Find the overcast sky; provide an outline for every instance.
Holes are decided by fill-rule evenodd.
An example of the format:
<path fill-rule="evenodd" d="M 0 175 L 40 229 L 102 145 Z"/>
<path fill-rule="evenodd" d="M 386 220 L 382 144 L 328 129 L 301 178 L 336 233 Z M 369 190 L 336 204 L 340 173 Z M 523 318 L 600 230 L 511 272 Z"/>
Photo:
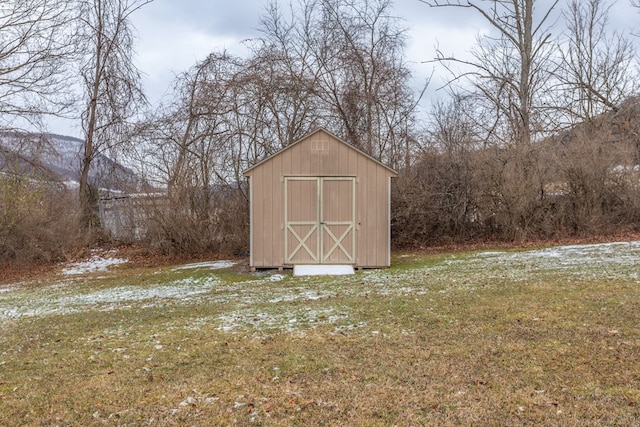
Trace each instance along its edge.
<path fill-rule="evenodd" d="M 241 56 L 246 53 L 241 41 L 260 35 L 257 28 L 269 0 L 155 0 L 136 13 L 132 19 L 138 33 L 136 64 L 143 73 L 145 91 L 152 105 L 156 105 L 169 88 L 176 74 L 186 70 L 214 50 L 227 49 L 233 53 Z M 394 0 L 393 14 L 401 19 L 408 30 L 407 59 L 412 68 L 416 87 L 435 70 L 434 78 L 422 108 L 428 108 L 429 100 L 440 95 L 435 89 L 442 85 L 445 75 L 435 65 L 422 63 L 433 59 L 436 45 L 446 53 L 462 56 L 471 48 L 478 34 L 490 31 L 489 27 L 478 15 L 467 9 L 453 8 L 431 8 L 418 0 Z M 611 27 L 627 32 L 635 27 L 640 34 L 640 12 L 630 6 L 630 0 L 616 0 L 610 12 Z M 54 132 L 79 135 L 78 129 L 65 130 L 62 123 L 59 128 L 52 128 Z M 541 11 L 552 0 L 538 0 L 539 7 Z M 640 37 L 633 37 L 636 43 L 640 45 Z M 288 4 L 290 0 L 281 0 L 281 3 Z M 561 0 L 559 6 L 566 2 Z"/>

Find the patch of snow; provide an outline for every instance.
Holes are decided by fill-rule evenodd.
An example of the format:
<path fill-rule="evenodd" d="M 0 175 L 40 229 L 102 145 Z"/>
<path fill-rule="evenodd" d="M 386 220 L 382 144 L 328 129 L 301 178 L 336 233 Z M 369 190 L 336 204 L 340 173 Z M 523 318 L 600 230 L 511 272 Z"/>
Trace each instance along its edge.
<path fill-rule="evenodd" d="M 194 405 L 196 403 L 196 399 L 190 396 L 188 396 L 185 400 L 179 403 L 179 407 L 180 406 Z"/>
<path fill-rule="evenodd" d="M 173 271 L 182 270 L 202 268 L 207 268 L 212 270 L 219 269 L 229 268 L 235 265 L 237 263 L 233 261 L 223 260 L 225 261 L 214 261 L 206 262 L 194 263 L 183 265 L 179 267 L 174 268 Z"/>
<path fill-rule="evenodd" d="M 128 259 L 116 258 L 104 258 L 98 255 L 93 255 L 88 261 L 71 263 L 61 271 L 63 275 L 78 275 L 82 274 L 107 271 L 110 266 L 118 265 L 127 263 Z"/>

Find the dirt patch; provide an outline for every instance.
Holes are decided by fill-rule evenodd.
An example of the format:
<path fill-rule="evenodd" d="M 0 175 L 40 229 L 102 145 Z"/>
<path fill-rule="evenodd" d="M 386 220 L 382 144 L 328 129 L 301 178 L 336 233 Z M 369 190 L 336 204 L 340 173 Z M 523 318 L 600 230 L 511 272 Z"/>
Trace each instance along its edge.
<path fill-rule="evenodd" d="M 53 264 L 49 263 L 36 263 L 29 266 L 19 266 L 5 265 L 0 268 L 0 285 L 11 283 L 19 281 L 30 280 L 37 278 L 46 278 L 57 273 L 58 263 Z"/>

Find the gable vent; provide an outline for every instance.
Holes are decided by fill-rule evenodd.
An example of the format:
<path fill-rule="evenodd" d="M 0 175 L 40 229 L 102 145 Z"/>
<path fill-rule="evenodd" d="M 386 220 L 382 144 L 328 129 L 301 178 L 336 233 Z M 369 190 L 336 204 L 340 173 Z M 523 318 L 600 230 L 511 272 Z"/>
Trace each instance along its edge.
<path fill-rule="evenodd" d="M 316 140 L 311 142 L 311 148 L 312 150 L 323 151 L 328 151 L 329 149 L 329 141 L 327 140 Z"/>

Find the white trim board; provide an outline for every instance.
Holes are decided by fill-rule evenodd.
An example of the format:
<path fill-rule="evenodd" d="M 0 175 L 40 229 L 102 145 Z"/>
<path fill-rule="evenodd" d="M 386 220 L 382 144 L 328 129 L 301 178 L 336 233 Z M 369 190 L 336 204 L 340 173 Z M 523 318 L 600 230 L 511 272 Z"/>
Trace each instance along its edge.
<path fill-rule="evenodd" d="M 354 269 L 352 265 L 331 265 L 325 264 L 323 265 L 294 265 L 293 272 L 293 276 L 303 276 L 326 275 L 345 275 L 354 274 Z"/>

